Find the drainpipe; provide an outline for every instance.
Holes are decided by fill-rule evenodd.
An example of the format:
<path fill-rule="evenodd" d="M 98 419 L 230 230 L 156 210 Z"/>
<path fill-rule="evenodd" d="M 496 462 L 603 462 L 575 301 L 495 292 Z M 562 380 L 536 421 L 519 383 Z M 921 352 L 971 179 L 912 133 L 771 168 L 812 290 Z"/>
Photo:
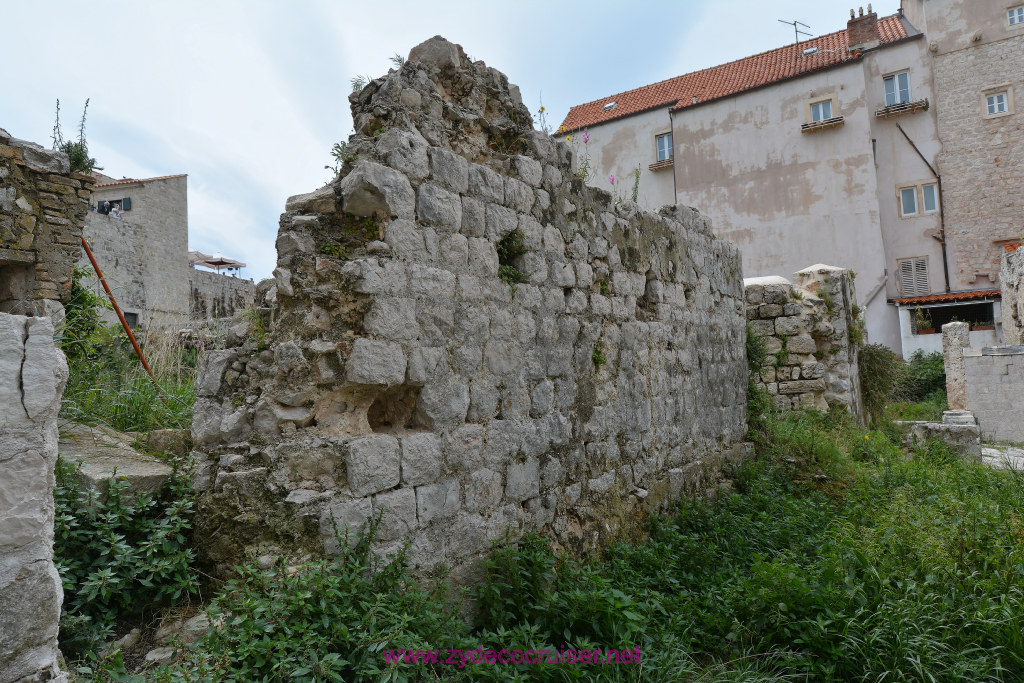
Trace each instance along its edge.
<path fill-rule="evenodd" d="M 672 203 L 673 207 L 678 206 L 678 200 L 676 174 L 674 160 L 674 149 L 675 145 L 674 126 L 673 107 L 669 107 L 668 111 L 670 120 L 670 131 L 672 135 L 673 143 L 672 155 L 673 161 L 673 194 Z"/>
<path fill-rule="evenodd" d="M 894 122 L 897 128 L 929 169 L 937 181 L 937 190 L 939 202 L 940 227 L 939 240 L 941 245 L 943 261 L 943 267 L 945 283 L 945 293 L 951 292 L 949 281 L 947 249 L 946 245 L 944 216 L 944 199 L 942 195 L 942 183 L 940 175 L 901 126 L 899 122 Z"/>

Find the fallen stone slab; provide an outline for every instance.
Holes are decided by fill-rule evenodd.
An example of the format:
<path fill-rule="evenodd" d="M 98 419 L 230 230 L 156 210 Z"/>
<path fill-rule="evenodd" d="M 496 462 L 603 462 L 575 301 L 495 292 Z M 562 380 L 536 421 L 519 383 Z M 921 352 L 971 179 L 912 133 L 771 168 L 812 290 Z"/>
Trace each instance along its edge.
<path fill-rule="evenodd" d="M 952 449 L 964 457 L 982 461 L 982 453 L 979 428 L 975 425 L 965 424 L 949 424 L 930 422 L 917 422 L 911 428 L 911 435 L 917 440 L 922 441 L 930 439 L 935 439 L 943 441 Z"/>
<path fill-rule="evenodd" d="M 1018 471 L 1024 471 L 1024 448 L 1011 446 L 1000 446 L 987 444 L 982 446 L 982 462 L 991 467 L 998 469 L 1010 469 Z"/>
<path fill-rule="evenodd" d="M 114 476 L 128 482 L 130 492 L 154 493 L 172 475 L 172 468 L 155 457 L 140 453 L 131 446 L 135 438 L 107 427 L 72 424 L 62 428 L 58 448 L 59 458 L 77 465 L 79 486 L 84 490 L 94 490 L 102 495 L 106 493 L 108 480 Z"/>

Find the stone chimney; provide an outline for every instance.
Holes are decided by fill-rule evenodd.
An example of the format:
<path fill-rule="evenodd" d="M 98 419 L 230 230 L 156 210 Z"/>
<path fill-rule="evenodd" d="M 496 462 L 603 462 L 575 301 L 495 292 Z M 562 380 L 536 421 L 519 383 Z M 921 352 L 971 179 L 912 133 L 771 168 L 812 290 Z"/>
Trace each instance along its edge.
<path fill-rule="evenodd" d="M 880 38 L 878 30 L 877 14 L 872 11 L 872 7 L 868 3 L 866 15 L 862 6 L 859 10 L 858 15 L 854 16 L 854 10 L 850 10 L 851 17 L 848 23 L 848 49 L 852 51 L 858 49 L 868 49 L 878 46 L 880 42 Z"/>

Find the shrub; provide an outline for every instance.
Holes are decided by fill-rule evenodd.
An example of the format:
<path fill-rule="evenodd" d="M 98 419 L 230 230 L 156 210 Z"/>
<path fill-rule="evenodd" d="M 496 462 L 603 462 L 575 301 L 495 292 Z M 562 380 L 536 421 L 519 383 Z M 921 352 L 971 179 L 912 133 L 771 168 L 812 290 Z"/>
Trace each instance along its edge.
<path fill-rule="evenodd" d="M 932 394 L 945 391 L 946 381 L 943 353 L 937 351 L 926 354 L 919 348 L 912 354 L 898 380 L 896 392 L 899 398 L 909 401 L 922 401 Z"/>
<path fill-rule="evenodd" d="M 902 362 L 890 348 L 880 344 L 870 344 L 861 348 L 858 355 L 859 373 L 862 399 L 865 407 L 873 422 L 881 421 L 887 404 L 892 400 L 898 382 L 903 373 Z"/>
<path fill-rule="evenodd" d="M 436 680 L 438 672 L 453 668 L 385 662 L 384 650 L 462 647 L 466 629 L 449 601 L 444 585 L 421 589 L 408 577 L 404 550 L 387 562 L 376 562 L 370 550 L 373 528 L 355 539 L 342 538 L 340 554 L 333 559 L 310 562 L 291 568 L 281 564 L 269 572 L 252 567 L 240 567 L 240 577 L 228 583 L 209 610 L 212 624 L 221 624 L 183 654 L 180 663 L 156 673 L 156 681 L 239 681 L 278 680 L 317 681 L 382 680 Z"/>
<path fill-rule="evenodd" d="M 190 547 L 192 496 L 190 482 L 179 472 L 176 461 L 174 474 L 153 497 L 147 494 L 129 495 L 127 482 L 113 477 L 106 482 L 107 494 L 79 490 L 75 465 L 58 460 L 56 471 L 54 539 L 55 562 L 63 584 L 65 596 L 61 615 L 60 644 L 66 655 L 77 658 L 95 650 L 100 643 L 112 636 L 115 622 L 181 598 L 197 588 L 197 578 L 192 566 L 194 554 Z"/>

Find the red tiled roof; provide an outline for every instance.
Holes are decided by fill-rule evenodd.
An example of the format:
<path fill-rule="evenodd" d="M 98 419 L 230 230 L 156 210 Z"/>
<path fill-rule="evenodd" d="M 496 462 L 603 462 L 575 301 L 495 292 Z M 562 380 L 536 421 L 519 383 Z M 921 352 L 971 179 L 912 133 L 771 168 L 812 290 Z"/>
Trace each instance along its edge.
<path fill-rule="evenodd" d="M 1005 243 L 1003 246 L 1005 250 L 1011 253 L 1015 251 L 1021 246 L 1022 242 L 1013 242 L 1009 243 Z"/>
<path fill-rule="evenodd" d="M 758 54 L 725 64 L 694 72 L 576 106 L 571 108 L 562 125 L 565 131 L 572 131 L 661 107 L 673 106 L 675 111 L 797 76 L 832 67 L 860 58 L 860 51 L 849 52 L 847 30 L 843 30 Z M 909 37 L 897 14 L 880 18 L 877 24 L 882 45 L 894 43 Z M 813 47 L 818 48 L 818 53 L 803 57 L 803 51 Z M 605 112 L 604 105 L 615 101 L 617 106 Z"/>
<path fill-rule="evenodd" d="M 921 305 L 948 302 L 954 302 L 967 301 L 1001 296 L 1001 291 L 997 289 L 993 290 L 985 290 L 940 294 L 924 296 L 889 299 L 890 303 L 895 303 L 901 305 Z"/>
<path fill-rule="evenodd" d="M 184 177 L 188 174 L 179 174 L 177 175 L 172 175 L 141 179 L 134 179 L 128 178 L 106 183 L 99 183 L 94 185 L 95 188 L 119 185 L 138 183 Z"/>

